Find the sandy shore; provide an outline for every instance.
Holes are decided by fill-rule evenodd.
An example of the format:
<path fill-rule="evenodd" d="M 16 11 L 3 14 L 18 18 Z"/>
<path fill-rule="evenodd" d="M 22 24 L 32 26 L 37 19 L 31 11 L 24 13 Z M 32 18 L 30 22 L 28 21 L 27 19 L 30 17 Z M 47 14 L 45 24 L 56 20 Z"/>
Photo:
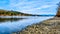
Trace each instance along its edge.
<path fill-rule="evenodd" d="M 50 19 L 40 22 L 42 23 L 40 23 L 34 24 L 30 26 L 28 26 L 23 30 L 19 32 L 15 33 L 12 34 L 60 34 L 60 17 L 55 17 Z"/>

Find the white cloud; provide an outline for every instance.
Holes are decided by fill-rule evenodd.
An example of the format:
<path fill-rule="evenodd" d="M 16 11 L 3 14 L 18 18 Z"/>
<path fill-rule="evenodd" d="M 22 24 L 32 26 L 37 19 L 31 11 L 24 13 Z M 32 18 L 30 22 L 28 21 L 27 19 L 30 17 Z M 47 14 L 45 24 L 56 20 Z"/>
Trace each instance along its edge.
<path fill-rule="evenodd" d="M 51 6 L 48 5 L 44 5 L 40 7 L 43 8 L 48 8 L 52 6 L 50 5 Z"/>
<path fill-rule="evenodd" d="M 10 0 L 10 5 L 8 6 L 13 7 L 17 7 L 22 5 L 31 4 L 35 2 L 33 1 L 29 2 L 25 2 L 25 0 L 19 2 L 19 0 L 17 4 L 15 0 L 15 3 L 14 0 Z"/>
<path fill-rule="evenodd" d="M 31 8 L 28 10 L 27 11 L 37 10 L 40 9 L 38 10 L 44 9 L 55 6 L 57 5 L 42 5 L 42 6 L 35 8 Z M 26 7 L 25 6 L 25 8 L 26 8 Z"/>
<path fill-rule="evenodd" d="M 42 6 L 35 8 L 31 8 L 27 10 L 28 9 L 22 10 L 20 12 L 33 14 L 52 14 L 55 13 L 51 10 L 50 9 L 50 8 L 54 9 L 55 9 L 57 8 L 53 8 L 51 7 L 56 7 L 58 5 L 42 5 Z M 45 8 L 49 8 L 49 9 L 43 11 L 40 9 L 47 9 Z M 46 12 L 45 13 L 45 11 L 46 11 Z M 54 13 L 51 13 L 52 12 Z"/>
<path fill-rule="evenodd" d="M 42 5 L 44 6 L 39 6 L 41 7 L 36 9 L 40 9 L 52 7 L 57 5 Z"/>
<path fill-rule="evenodd" d="M 40 1 L 35 1 L 25 2 L 25 0 L 17 3 L 15 3 L 15 0 L 9 0 L 11 1 L 9 7 L 13 8 L 11 9 L 17 10 L 21 12 L 28 13 L 35 13 L 42 12 L 41 8 L 42 9 L 44 9 L 56 6 L 56 3 L 59 3 L 57 2 L 54 3 L 52 0 L 52 2 L 48 2 L 42 1 L 44 2 Z M 46 9 L 45 11 L 47 11 Z M 51 3 L 52 3 L 52 4 L 51 5 Z M 15 8 L 16 9 L 14 9 L 14 8 Z"/>

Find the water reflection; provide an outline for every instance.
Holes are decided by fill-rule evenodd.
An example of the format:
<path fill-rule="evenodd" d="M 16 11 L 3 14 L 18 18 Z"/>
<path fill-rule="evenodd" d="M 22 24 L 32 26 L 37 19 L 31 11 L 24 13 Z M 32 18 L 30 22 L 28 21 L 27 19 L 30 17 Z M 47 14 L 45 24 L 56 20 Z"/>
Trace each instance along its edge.
<path fill-rule="evenodd" d="M 10 21 L 11 22 L 21 20 L 25 18 L 0 18 L 0 24 L 2 22 L 6 22 Z"/>

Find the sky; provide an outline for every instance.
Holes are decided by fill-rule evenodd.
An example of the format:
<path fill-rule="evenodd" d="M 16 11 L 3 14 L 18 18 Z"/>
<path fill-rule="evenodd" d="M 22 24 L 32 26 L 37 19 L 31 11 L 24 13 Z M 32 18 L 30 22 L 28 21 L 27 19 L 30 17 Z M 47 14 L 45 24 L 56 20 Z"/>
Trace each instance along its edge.
<path fill-rule="evenodd" d="M 56 14 L 58 5 L 56 4 L 58 4 L 60 0 L 0 0 L 0 9 L 8 10 L 12 10 L 21 12 L 31 14 L 40 14 L 38 15 L 45 14 L 51 14 L 55 15 Z"/>

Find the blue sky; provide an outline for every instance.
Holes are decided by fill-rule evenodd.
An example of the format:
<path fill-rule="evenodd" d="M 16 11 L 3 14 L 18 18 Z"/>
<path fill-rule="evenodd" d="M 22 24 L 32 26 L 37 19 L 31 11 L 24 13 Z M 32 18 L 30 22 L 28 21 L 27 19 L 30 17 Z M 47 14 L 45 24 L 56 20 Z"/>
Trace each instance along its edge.
<path fill-rule="evenodd" d="M 56 14 L 56 11 L 58 10 L 56 10 L 58 6 L 57 7 L 57 2 L 58 4 L 60 0 L 0 0 L 0 9 L 9 10 L 14 10 L 25 13 L 34 14 Z"/>

